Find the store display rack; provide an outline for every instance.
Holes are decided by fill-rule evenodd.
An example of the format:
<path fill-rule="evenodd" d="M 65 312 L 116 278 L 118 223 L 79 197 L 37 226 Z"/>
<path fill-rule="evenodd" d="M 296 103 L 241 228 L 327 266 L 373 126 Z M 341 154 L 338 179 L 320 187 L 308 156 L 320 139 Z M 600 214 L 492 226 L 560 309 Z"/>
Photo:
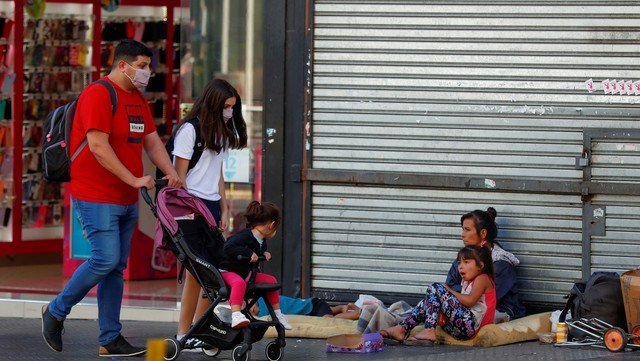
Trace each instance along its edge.
<path fill-rule="evenodd" d="M 154 39 L 165 52 L 157 60 L 155 87 L 147 92 L 160 134 L 170 134 L 177 112 L 173 109 L 176 97 L 174 69 L 174 9 L 180 6 L 180 0 L 122 0 L 120 9 L 113 13 L 103 11 L 98 0 L 48 0 L 45 14 L 38 20 L 31 19 L 26 12 L 24 0 L 0 1 L 0 24 L 4 30 L 12 27 L 13 36 L 0 36 L 1 61 L 0 71 L 0 255 L 62 252 L 63 225 L 68 215 L 69 196 L 64 197 L 66 185 L 46 182 L 42 177 L 40 159 L 43 120 L 51 109 L 75 98 L 88 83 L 99 78 L 106 70 L 104 60 L 105 50 L 122 39 L 102 39 L 104 25 L 116 18 L 126 22 L 144 20 L 136 11 L 136 7 L 163 7 L 165 16 L 154 16 L 155 27 L 163 27 L 164 39 Z"/>
<path fill-rule="evenodd" d="M 10 47 L 13 52 L 15 38 L 13 35 L 15 28 L 14 9 L 11 3 L 0 3 L 0 99 L 0 239 L 11 237 L 11 215 L 14 201 L 13 186 L 13 138 L 13 116 L 12 112 L 13 104 L 13 86 L 16 78 L 12 55 L 9 52 Z"/>

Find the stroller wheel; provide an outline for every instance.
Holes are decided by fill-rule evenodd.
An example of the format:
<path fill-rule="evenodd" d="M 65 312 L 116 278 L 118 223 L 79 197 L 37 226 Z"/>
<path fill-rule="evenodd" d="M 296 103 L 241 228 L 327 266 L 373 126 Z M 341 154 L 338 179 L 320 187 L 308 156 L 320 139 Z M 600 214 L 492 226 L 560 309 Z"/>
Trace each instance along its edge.
<path fill-rule="evenodd" d="M 631 342 L 632 344 L 636 345 L 640 345 L 640 325 L 635 325 L 637 326 L 634 326 L 631 332 L 632 337 Z"/>
<path fill-rule="evenodd" d="M 168 361 L 172 361 L 177 359 L 180 353 L 180 346 L 176 339 L 171 338 L 167 338 L 166 340 L 165 338 L 166 346 L 166 347 L 164 359 Z"/>
<path fill-rule="evenodd" d="M 248 350 L 242 354 L 243 347 L 242 345 L 238 345 L 233 349 L 232 356 L 233 361 L 249 361 L 250 354 L 249 350 Z"/>
<path fill-rule="evenodd" d="M 625 331 L 618 327 L 614 327 L 607 330 L 604 334 L 604 342 L 607 349 L 612 352 L 618 352 L 624 350 L 626 346 L 628 340 Z"/>
<path fill-rule="evenodd" d="M 221 351 L 220 348 L 214 347 L 210 348 L 203 348 L 202 350 L 204 354 L 210 357 L 214 357 L 218 355 Z"/>
<path fill-rule="evenodd" d="M 270 341 L 267 345 L 265 349 L 265 353 L 268 360 L 271 361 L 280 361 L 283 357 L 284 352 L 283 348 L 278 345 L 279 344 L 274 341 Z"/>

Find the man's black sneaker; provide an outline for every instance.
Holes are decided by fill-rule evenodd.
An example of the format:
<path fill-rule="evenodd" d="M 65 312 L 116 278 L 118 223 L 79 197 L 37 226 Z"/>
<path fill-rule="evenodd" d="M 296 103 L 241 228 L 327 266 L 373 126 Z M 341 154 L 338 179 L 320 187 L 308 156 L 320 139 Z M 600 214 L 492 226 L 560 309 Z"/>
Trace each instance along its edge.
<path fill-rule="evenodd" d="M 108 344 L 103 346 L 100 346 L 99 351 L 99 356 L 108 357 L 122 357 L 142 355 L 146 352 L 146 348 L 142 347 L 137 347 L 130 345 L 122 335 L 118 335 L 115 339 Z"/>
<path fill-rule="evenodd" d="M 42 331 L 43 337 L 48 346 L 53 350 L 57 352 L 61 352 L 63 347 L 62 340 L 62 334 L 64 330 L 63 325 L 64 321 L 60 321 L 55 318 L 50 312 L 47 305 L 42 306 Z"/>

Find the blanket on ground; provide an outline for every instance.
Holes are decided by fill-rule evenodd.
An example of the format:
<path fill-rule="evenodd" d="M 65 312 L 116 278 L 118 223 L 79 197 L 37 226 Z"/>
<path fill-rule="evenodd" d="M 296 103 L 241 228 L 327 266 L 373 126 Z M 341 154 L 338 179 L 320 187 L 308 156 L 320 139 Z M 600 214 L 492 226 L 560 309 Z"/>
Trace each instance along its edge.
<path fill-rule="evenodd" d="M 537 332 L 548 332 L 551 328 L 550 313 L 546 312 L 499 324 L 484 326 L 473 339 L 465 341 L 456 340 L 438 327 L 436 331 L 438 343 L 466 346 L 481 346 L 486 347 L 503 345 L 537 339 Z M 326 338 L 341 334 L 347 334 L 356 332 L 356 321 L 343 319 L 306 316 L 288 315 L 287 317 L 294 330 L 286 330 L 286 336 L 292 338 Z M 269 338 L 275 337 L 276 333 L 274 328 L 269 328 L 264 337 Z M 422 327 L 416 327 L 412 332 L 418 332 Z"/>
<path fill-rule="evenodd" d="M 377 305 L 368 305 L 361 308 L 361 313 L 356 325 L 356 332 L 362 334 L 377 332 L 380 330 L 396 325 L 410 315 L 412 308 L 409 304 L 404 301 L 399 301 L 392 304 L 388 309 L 383 306 Z"/>
<path fill-rule="evenodd" d="M 287 315 L 288 320 L 293 329 L 285 331 L 286 337 L 324 339 L 333 336 L 343 334 L 354 334 L 356 321 L 346 319 L 311 316 L 291 315 Z M 274 327 L 270 327 L 263 338 L 271 338 L 277 335 Z"/>

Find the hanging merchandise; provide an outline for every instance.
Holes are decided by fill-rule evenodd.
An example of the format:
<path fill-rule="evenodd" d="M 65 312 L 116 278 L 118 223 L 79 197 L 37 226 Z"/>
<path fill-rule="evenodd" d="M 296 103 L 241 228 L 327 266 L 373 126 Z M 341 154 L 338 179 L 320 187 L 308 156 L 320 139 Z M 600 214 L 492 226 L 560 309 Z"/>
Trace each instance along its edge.
<path fill-rule="evenodd" d="M 45 0 L 26 0 L 25 3 L 25 9 L 29 16 L 33 18 L 34 19 L 39 19 L 44 14 L 46 6 L 46 4 Z"/>
<path fill-rule="evenodd" d="M 101 0 L 101 5 L 102 9 L 106 11 L 111 12 L 116 11 L 119 6 L 121 1 L 119 0 Z"/>
<path fill-rule="evenodd" d="M 90 82 L 93 70 L 88 55 L 92 45 L 91 40 L 93 36 L 89 34 L 92 24 L 91 14 L 85 9 L 84 13 L 77 14 L 69 9 L 60 14 L 38 14 L 30 13 L 31 16 L 42 15 L 40 19 L 27 18 L 24 25 L 23 42 L 23 70 L 20 80 L 23 86 L 21 119 L 22 139 L 20 158 L 13 158 L 22 162 L 22 175 L 13 175 L 20 178 L 15 187 L 22 185 L 22 195 L 18 202 L 22 209 L 15 207 L 14 212 L 21 212 L 22 230 L 31 232 L 37 227 L 48 237 L 55 237 L 62 233 L 64 193 L 60 183 L 48 182 L 42 177 L 42 144 L 44 121 L 50 111 L 76 98 L 82 89 Z M 16 76 L 12 73 L 7 73 L 0 84 L 0 91 L 10 91 Z M 44 0 L 37 2 L 30 2 L 32 6 L 40 5 L 44 10 Z M 7 103 L 5 108 L 11 104 Z"/>
<path fill-rule="evenodd" d="M 115 48 L 121 40 L 130 37 L 147 41 L 146 45 L 153 49 L 153 77 L 149 81 L 146 95 L 160 132 L 170 129 L 171 104 L 177 99 L 168 83 L 173 82 L 174 71 L 167 66 L 166 61 L 172 58 L 174 43 L 167 43 L 166 34 L 173 30 L 173 12 L 167 10 L 171 6 L 177 6 L 181 1 L 141 0 L 125 2 L 121 0 L 23 0 L 19 1 L 0 1 L 0 63 L 0 256 L 17 252 L 34 253 L 59 253 L 65 240 L 65 223 L 71 220 L 72 209 L 66 201 L 69 195 L 60 183 L 46 181 L 42 174 L 42 143 L 45 118 L 51 111 L 76 98 L 89 83 L 111 70 Z M 144 278 L 152 264 L 151 257 L 157 257 L 153 264 L 159 267 L 166 265 L 161 254 L 153 254 L 152 239 L 149 248 L 131 250 L 135 256 L 149 254 L 145 267 L 135 264 L 124 277 Z M 98 18 L 103 26 L 95 26 Z M 19 15 L 17 23 L 13 15 Z M 148 5 L 125 5 L 131 3 Z M 12 12 L 9 3 L 14 3 Z"/>
<path fill-rule="evenodd" d="M 167 54 L 167 45 L 168 21 L 160 15 L 140 17 L 114 14 L 106 17 L 102 24 L 101 36 L 102 40 L 101 55 L 101 72 L 104 76 L 110 72 L 113 64 L 115 48 L 122 39 L 132 39 L 145 43 L 152 52 L 150 65 L 151 75 L 143 92 L 149 103 L 160 135 L 165 135 L 167 127 L 163 125 L 168 114 L 173 114 L 168 110 L 173 103 L 173 99 L 168 99 L 166 94 L 167 82 L 173 82 L 170 73 L 174 71 L 166 66 Z M 123 6 L 117 12 L 125 12 L 130 6 Z"/>

